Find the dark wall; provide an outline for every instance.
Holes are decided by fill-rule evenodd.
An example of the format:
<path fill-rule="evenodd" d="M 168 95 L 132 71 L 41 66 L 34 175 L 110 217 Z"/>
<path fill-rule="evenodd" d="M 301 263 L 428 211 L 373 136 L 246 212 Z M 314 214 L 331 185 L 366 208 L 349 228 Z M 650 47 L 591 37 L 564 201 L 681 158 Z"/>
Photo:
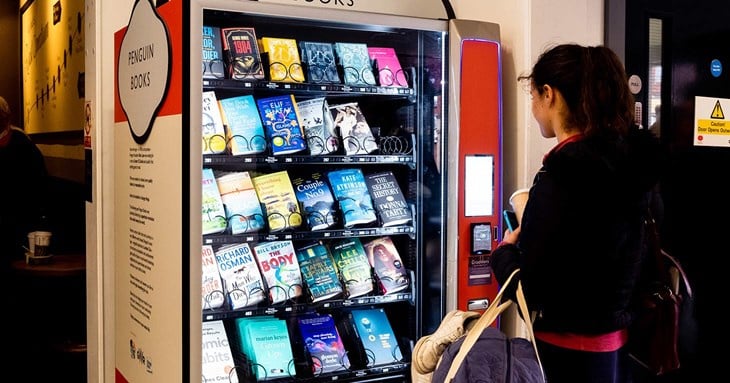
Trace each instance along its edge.
<path fill-rule="evenodd" d="M 20 69 L 21 52 L 20 35 L 19 1 L 5 0 L 0 2 L 0 36 L 2 36 L 3 53 L 3 57 L 0 61 L 0 96 L 4 97 L 9 104 L 14 113 L 13 120 L 16 126 L 22 126 L 22 114 L 19 112 L 23 110 L 21 104 L 21 81 L 22 77 Z"/>

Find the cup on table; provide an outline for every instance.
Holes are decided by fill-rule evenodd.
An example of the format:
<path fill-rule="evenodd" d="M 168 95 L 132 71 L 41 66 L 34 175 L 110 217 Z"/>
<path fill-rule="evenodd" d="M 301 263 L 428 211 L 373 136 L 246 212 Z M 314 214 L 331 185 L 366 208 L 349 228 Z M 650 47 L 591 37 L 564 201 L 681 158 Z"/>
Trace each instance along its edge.
<path fill-rule="evenodd" d="M 34 254 L 35 250 L 35 232 L 31 232 L 27 234 L 28 240 L 28 254 L 29 252 L 32 256 Z"/>
<path fill-rule="evenodd" d="M 509 202 L 517 217 L 518 222 L 521 224 L 521 222 L 524 211 L 529 195 L 529 188 L 523 188 L 515 191 L 509 198 Z"/>
<path fill-rule="evenodd" d="M 49 251 L 52 233 L 47 231 L 36 231 L 34 235 L 35 239 L 35 244 L 34 249 L 32 252 L 34 257 L 44 257 L 50 255 Z"/>

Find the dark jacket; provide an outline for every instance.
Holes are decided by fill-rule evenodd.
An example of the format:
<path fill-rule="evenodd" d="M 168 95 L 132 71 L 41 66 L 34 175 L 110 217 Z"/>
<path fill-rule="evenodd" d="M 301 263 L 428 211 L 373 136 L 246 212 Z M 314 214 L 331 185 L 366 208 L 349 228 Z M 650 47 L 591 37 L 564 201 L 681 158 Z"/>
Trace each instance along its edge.
<path fill-rule="evenodd" d="M 492 257 L 492 266 L 498 281 L 504 281 L 515 268 L 521 268 L 521 278 L 530 309 L 539 312 L 534 324 L 535 330 L 589 334 L 604 333 L 627 327 L 631 319 L 629 305 L 639 266 L 643 214 L 646 208 L 646 197 L 658 181 L 661 161 L 658 141 L 646 130 L 633 129 L 626 139 L 608 140 L 595 137 L 588 137 L 567 144 L 549 153 L 535 178 L 523 216 L 521 233 L 517 245 L 502 245 L 495 250 Z"/>

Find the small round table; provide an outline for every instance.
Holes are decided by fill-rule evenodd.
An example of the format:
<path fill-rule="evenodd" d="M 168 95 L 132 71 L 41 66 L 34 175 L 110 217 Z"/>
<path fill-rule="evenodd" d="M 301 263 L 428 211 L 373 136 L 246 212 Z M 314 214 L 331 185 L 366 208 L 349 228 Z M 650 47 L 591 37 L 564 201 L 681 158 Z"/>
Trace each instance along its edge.
<path fill-rule="evenodd" d="M 52 256 L 46 263 L 38 264 L 29 264 L 24 260 L 16 260 L 12 262 L 12 267 L 18 275 L 22 275 L 36 277 L 70 277 L 84 275 L 86 268 L 86 259 L 84 254 L 61 254 Z"/>

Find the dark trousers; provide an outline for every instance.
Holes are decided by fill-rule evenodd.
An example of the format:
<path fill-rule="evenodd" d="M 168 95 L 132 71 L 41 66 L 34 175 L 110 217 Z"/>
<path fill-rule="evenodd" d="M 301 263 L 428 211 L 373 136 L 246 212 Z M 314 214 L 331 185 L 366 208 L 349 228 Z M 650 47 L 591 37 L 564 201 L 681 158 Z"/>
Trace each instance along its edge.
<path fill-rule="evenodd" d="M 538 340 L 538 351 L 547 379 L 547 383 L 627 383 L 631 382 L 626 356 L 624 350 L 619 350 L 612 352 L 590 352 L 573 350 L 555 346 Z"/>

